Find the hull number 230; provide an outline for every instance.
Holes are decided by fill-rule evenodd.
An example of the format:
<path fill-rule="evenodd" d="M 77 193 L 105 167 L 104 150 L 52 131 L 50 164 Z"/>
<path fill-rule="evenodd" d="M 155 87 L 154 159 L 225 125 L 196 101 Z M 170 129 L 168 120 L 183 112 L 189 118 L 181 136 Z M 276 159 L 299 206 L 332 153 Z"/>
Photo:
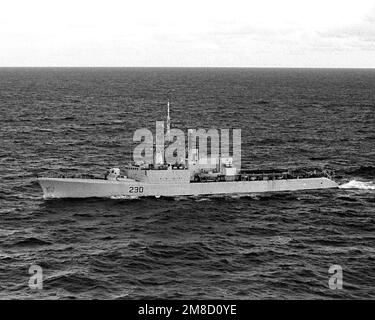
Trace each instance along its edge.
<path fill-rule="evenodd" d="M 129 187 L 129 193 L 143 193 L 143 187 L 139 186 L 141 187 L 131 187 L 133 186 Z"/>

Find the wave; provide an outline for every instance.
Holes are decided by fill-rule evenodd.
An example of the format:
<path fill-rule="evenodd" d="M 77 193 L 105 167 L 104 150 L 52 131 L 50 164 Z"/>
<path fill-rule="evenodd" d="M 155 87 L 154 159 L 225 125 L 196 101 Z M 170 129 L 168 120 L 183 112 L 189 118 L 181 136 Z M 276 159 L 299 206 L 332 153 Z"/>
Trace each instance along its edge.
<path fill-rule="evenodd" d="M 46 288 L 58 288 L 66 290 L 71 293 L 75 293 L 84 292 L 85 290 L 96 289 L 106 290 L 106 287 L 110 287 L 110 284 L 106 281 L 97 279 L 89 276 L 84 273 L 80 272 L 72 271 L 66 272 L 60 272 L 50 277 L 45 279 Z"/>
<path fill-rule="evenodd" d="M 173 199 L 176 201 L 184 201 L 189 200 L 189 197 L 187 196 L 175 196 Z"/>
<path fill-rule="evenodd" d="M 198 198 L 194 200 L 197 202 L 207 201 L 211 201 L 211 199 L 210 198 L 202 197 L 203 198 Z"/>
<path fill-rule="evenodd" d="M 121 195 L 117 195 L 119 196 L 110 196 L 110 199 L 117 200 L 132 200 L 139 199 L 139 197 L 137 196 Z"/>
<path fill-rule="evenodd" d="M 289 243 L 292 239 L 293 238 L 282 236 L 275 236 L 270 239 L 270 242 L 273 244 L 281 244 L 283 245 Z"/>
<path fill-rule="evenodd" d="M 39 196 L 23 195 L 15 195 L 15 197 L 19 199 L 32 200 L 42 200 L 43 198 L 43 196 Z"/>
<path fill-rule="evenodd" d="M 0 236 L 9 236 L 14 234 L 18 232 L 17 230 L 1 229 L 0 230 Z"/>
<path fill-rule="evenodd" d="M 371 179 L 375 177 L 375 167 L 371 166 L 361 166 L 359 167 L 354 169 L 346 170 L 345 173 L 346 174 L 353 176 L 357 176 L 362 177 L 367 179 Z"/>
<path fill-rule="evenodd" d="M 29 237 L 31 238 L 24 239 L 19 241 L 14 244 L 17 246 L 36 246 L 49 245 L 53 244 L 51 242 L 39 239 L 34 237 Z"/>
<path fill-rule="evenodd" d="M 339 186 L 339 188 L 344 189 L 353 189 L 370 190 L 375 190 L 375 186 L 374 182 L 369 181 L 365 182 L 363 181 L 351 180 L 349 182 Z"/>

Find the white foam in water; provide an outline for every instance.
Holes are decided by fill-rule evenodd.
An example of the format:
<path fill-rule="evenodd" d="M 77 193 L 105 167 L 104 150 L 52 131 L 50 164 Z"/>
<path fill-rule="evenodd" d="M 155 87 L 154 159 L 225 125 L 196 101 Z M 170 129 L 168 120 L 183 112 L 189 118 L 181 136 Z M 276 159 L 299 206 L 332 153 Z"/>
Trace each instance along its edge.
<path fill-rule="evenodd" d="M 207 201 L 211 201 L 210 200 L 209 198 L 199 198 L 194 200 L 197 202 Z"/>
<path fill-rule="evenodd" d="M 292 239 L 293 238 L 281 236 L 276 236 L 270 239 L 271 244 L 272 243 L 277 244 L 285 244 L 289 243 Z"/>
<path fill-rule="evenodd" d="M 138 199 L 138 197 L 136 196 L 120 195 L 118 196 L 111 196 L 110 198 L 114 200 L 129 200 Z"/>
<path fill-rule="evenodd" d="M 375 190 L 375 185 L 374 183 L 370 181 L 366 182 L 362 181 L 353 180 L 349 181 L 349 182 L 339 186 L 339 188 L 346 189 L 354 189 L 371 190 Z"/>

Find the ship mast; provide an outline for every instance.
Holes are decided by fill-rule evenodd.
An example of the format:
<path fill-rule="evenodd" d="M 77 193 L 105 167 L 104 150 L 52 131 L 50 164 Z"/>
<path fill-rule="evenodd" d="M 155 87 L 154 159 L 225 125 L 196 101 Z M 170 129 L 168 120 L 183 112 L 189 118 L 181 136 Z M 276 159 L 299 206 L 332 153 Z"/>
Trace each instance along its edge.
<path fill-rule="evenodd" d="M 167 139 L 169 143 L 170 141 L 170 104 L 168 99 L 167 106 Z"/>

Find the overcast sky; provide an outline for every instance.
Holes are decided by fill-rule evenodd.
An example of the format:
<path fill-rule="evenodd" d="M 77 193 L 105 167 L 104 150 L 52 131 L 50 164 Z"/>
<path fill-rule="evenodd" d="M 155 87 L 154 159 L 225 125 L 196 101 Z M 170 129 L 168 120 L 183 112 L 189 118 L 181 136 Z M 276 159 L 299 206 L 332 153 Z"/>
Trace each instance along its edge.
<path fill-rule="evenodd" d="M 66 0 L 62 1 L 44 0 L 1 0 L 0 5 L 0 66 L 185 66 L 212 67 L 216 66 L 251 67 L 375 67 L 375 0 L 232 0 L 228 1 L 214 0 L 108 0 L 102 1 Z"/>

